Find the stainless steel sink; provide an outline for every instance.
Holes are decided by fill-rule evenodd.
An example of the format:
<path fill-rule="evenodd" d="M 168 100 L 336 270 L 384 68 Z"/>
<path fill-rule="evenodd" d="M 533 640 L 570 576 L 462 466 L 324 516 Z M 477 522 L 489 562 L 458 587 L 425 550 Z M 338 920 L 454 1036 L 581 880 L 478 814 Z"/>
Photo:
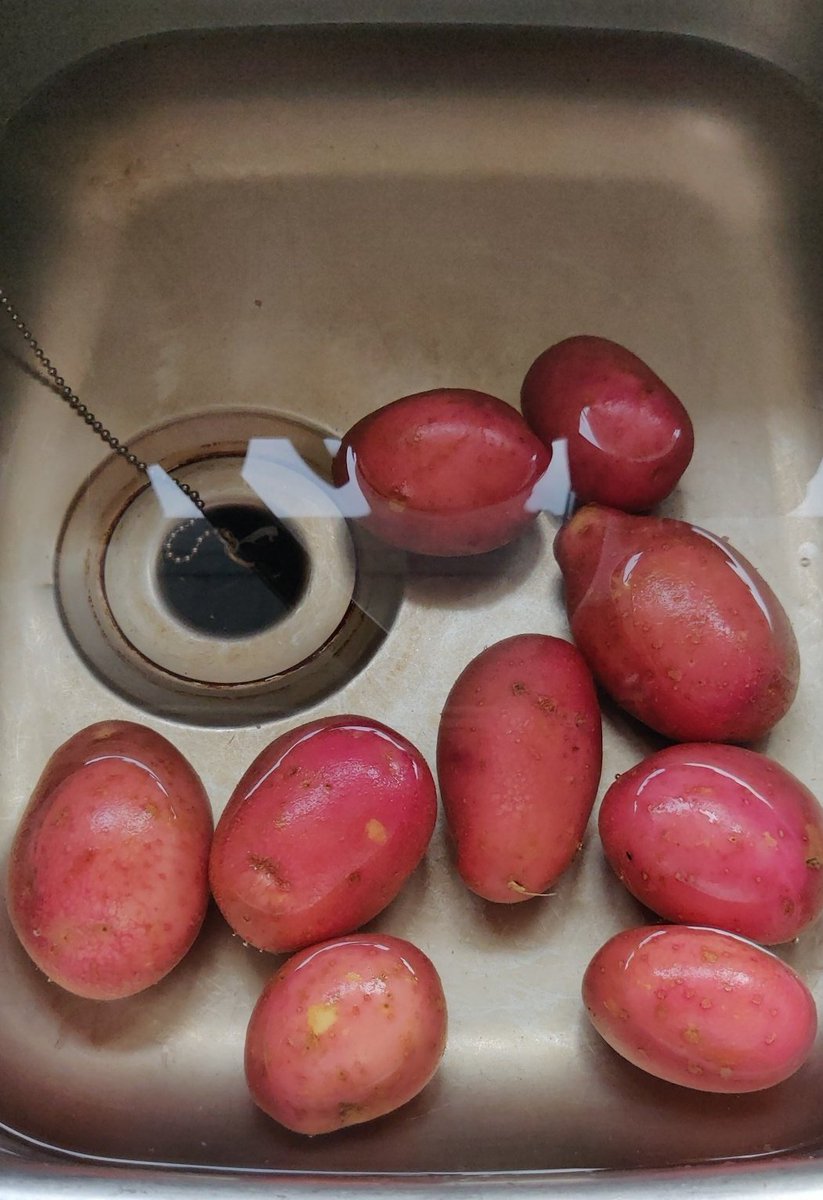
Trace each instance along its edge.
<path fill-rule="evenodd" d="M 640 352 L 687 403 L 698 431 L 695 461 L 666 509 L 728 536 L 774 584 L 796 623 L 804 671 L 798 703 L 764 745 L 823 796 L 819 742 L 822 667 L 823 505 L 812 484 L 823 453 L 823 7 L 813 2 L 767 2 L 323 3 L 5 0 L 0 48 L 0 104 L 9 118 L 0 148 L 0 278 L 65 376 L 111 429 L 224 499 L 242 499 L 243 483 L 229 478 L 249 436 L 290 436 L 323 474 L 323 442 L 387 399 L 441 384 L 483 388 L 515 403 L 524 368 L 548 343 L 581 330 L 610 336 Z M 591 828 L 583 855 L 549 899 L 501 911 L 472 898 L 455 879 L 442 829 L 405 892 L 375 924 L 420 944 L 440 969 L 450 1006 L 450 1044 L 438 1078 L 414 1103 L 383 1121 L 312 1141 L 285 1134 L 252 1107 L 241 1078 L 246 1018 L 275 961 L 244 948 L 213 913 L 190 959 L 142 997 L 101 1006 L 50 987 L 26 960 L 0 914 L 0 1195 L 12 1197 L 218 1194 L 423 1196 L 813 1196 L 823 1191 L 823 1047 L 794 1079 L 764 1094 L 711 1097 L 660 1084 L 617 1059 L 586 1026 L 578 994 L 583 967 L 600 942 L 644 915 L 608 874 Z M 363 710 L 397 726 L 432 759 L 438 713 L 454 676 L 482 645 L 521 630 L 567 634 L 550 543 L 557 522 L 547 514 L 517 546 L 466 567 L 400 564 L 356 543 L 339 551 L 359 569 L 358 605 L 376 628 L 353 624 L 333 690 L 296 690 L 293 712 L 219 695 L 179 703 L 180 692 L 125 668 L 112 632 L 91 645 L 79 616 L 113 531 L 141 485 L 18 360 L 23 344 L 1 323 L 0 741 L 3 751 L 0 857 L 48 753 L 79 727 L 107 716 L 146 721 L 172 739 L 200 770 L 218 812 L 257 750 L 304 715 Z M 655 745 L 650 735 L 608 709 L 603 785 Z M 782 951 L 823 999 L 823 930 Z"/>

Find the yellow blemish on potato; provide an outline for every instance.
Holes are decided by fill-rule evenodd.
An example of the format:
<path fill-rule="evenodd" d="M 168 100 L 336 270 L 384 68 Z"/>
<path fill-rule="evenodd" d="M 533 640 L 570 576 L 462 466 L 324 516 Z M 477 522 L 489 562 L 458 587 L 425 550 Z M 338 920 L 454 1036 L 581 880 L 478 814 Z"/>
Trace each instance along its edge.
<path fill-rule="evenodd" d="M 688 1026 L 683 1030 L 681 1035 L 686 1042 L 693 1044 L 700 1042 L 700 1032 L 695 1026 Z"/>
<path fill-rule="evenodd" d="M 688 1068 L 689 1073 L 696 1075 L 702 1075 L 704 1072 L 703 1067 L 696 1063 L 689 1063 Z"/>
<path fill-rule="evenodd" d="M 624 1008 L 618 1005 L 612 998 L 609 998 L 604 1001 L 604 1006 L 611 1015 L 616 1017 L 621 1020 L 629 1020 L 629 1012 Z"/>
<path fill-rule="evenodd" d="M 345 977 L 348 982 L 353 983 L 359 982 L 362 980 L 362 976 L 356 972 L 348 972 Z"/>
<path fill-rule="evenodd" d="M 384 844 L 387 839 L 387 832 L 383 824 L 378 820 L 373 818 L 368 821 L 365 828 L 368 838 L 372 841 L 379 844 Z"/>
<path fill-rule="evenodd" d="M 315 1037 L 319 1037 L 328 1031 L 336 1022 L 339 1016 L 335 1004 L 321 1003 L 309 1006 L 307 1013 L 307 1023 L 310 1031 Z"/>
<path fill-rule="evenodd" d="M 405 502 L 396 498 L 389 499 L 388 506 L 390 511 L 399 513 L 404 511 L 407 506 Z"/>
<path fill-rule="evenodd" d="M 722 1078 L 729 1078 L 732 1074 L 732 1068 L 727 1066 L 723 1066 L 719 1068 L 719 1073 Z"/>
<path fill-rule="evenodd" d="M 764 832 L 763 837 L 764 842 L 765 841 L 766 845 L 772 848 L 776 847 L 778 843 L 772 836 L 769 832 Z"/>
<path fill-rule="evenodd" d="M 707 947 L 701 947 L 701 958 L 704 962 L 711 963 L 717 962 L 718 954 Z"/>

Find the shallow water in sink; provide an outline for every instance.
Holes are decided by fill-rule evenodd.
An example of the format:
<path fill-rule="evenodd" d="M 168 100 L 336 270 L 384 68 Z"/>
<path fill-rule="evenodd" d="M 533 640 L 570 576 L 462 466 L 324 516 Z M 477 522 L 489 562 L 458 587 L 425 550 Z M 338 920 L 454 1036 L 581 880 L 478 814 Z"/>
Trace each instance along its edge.
<path fill-rule="evenodd" d="M 823 489 L 811 485 L 823 455 L 821 324 L 823 317 L 823 118 L 780 72 L 707 46 L 651 38 L 408 32 L 247 33 L 137 43 L 85 65 L 51 87 L 10 125 L 0 157 L 0 277 L 68 380 L 121 438 L 199 414 L 266 412 L 337 434 L 386 400 L 440 384 L 481 388 L 515 403 L 525 368 L 547 344 L 583 330 L 611 337 L 640 353 L 687 403 L 698 435 L 694 462 L 666 509 L 729 536 L 774 585 L 796 624 L 804 670 L 797 704 L 763 746 L 820 793 L 823 786 L 817 747 L 823 641 L 820 634 Z M 441 829 L 424 864 L 375 927 L 412 939 L 440 969 L 450 1006 L 450 1044 L 439 1076 L 412 1105 L 375 1125 L 308 1142 L 279 1130 L 251 1106 L 241 1075 L 246 1018 L 275 961 L 241 946 L 214 913 L 186 963 L 146 995 L 104 1006 L 73 998 L 44 983 L 0 919 L 0 1122 L 20 1135 L 77 1154 L 138 1161 L 317 1170 L 421 1171 L 643 1166 L 760 1154 L 819 1143 L 822 1054 L 780 1088 L 747 1097 L 700 1096 L 657 1082 L 617 1059 L 587 1027 L 578 995 L 583 966 L 608 935 L 645 917 L 604 867 L 592 825 L 583 854 L 548 899 L 501 911 L 470 896 L 454 878 Z M 456 673 L 484 644 L 523 630 L 568 635 L 550 543 L 558 521 L 547 514 L 515 547 L 467 564 L 411 562 L 388 632 L 345 684 L 298 715 L 256 723 L 173 721 L 104 684 L 68 638 L 55 599 L 52 562 L 65 513 L 104 450 L 48 391 L 6 355 L 0 362 L 3 426 L 0 483 L 0 729 L 4 749 L 1 854 L 48 754 L 79 727 L 108 716 L 148 721 L 193 760 L 219 813 L 240 773 L 274 735 L 310 715 L 360 710 L 394 724 L 432 759 L 439 710 Z M 612 710 L 607 710 L 603 786 L 659 742 Z M 783 951 L 822 996 L 821 932 Z M 4 327 L 1 342 L 14 356 L 21 347 Z"/>

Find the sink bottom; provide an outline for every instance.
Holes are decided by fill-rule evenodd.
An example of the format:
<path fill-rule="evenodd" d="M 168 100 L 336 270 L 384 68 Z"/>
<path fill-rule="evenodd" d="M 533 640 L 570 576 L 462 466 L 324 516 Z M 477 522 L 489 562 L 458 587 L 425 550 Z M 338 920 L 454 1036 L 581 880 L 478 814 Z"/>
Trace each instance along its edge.
<path fill-rule="evenodd" d="M 266 412 L 338 434 L 386 400 L 439 385 L 481 388 L 516 403 L 524 370 L 546 345 L 577 332 L 596 332 L 632 347 L 666 380 L 690 410 L 698 437 L 694 462 L 665 510 L 728 536 L 774 586 L 794 620 L 804 665 L 799 700 L 763 747 L 823 793 L 818 747 L 823 666 L 820 498 L 813 484 L 822 456 L 820 332 L 823 309 L 823 116 L 784 75 L 762 63 L 703 44 L 647 37 L 413 30 L 255 31 L 134 43 L 82 65 L 49 87 L 12 122 L 0 151 L 0 256 L 3 284 L 81 397 L 121 439 L 207 413 Z M 308 1171 L 479 1171 L 659 1166 L 819 1147 L 823 1053 L 778 1089 L 747 1096 L 702 1096 L 655 1081 L 616 1057 L 587 1026 L 578 993 L 585 963 L 611 933 L 647 918 L 604 865 L 592 823 L 583 853 L 547 899 L 500 910 L 469 895 L 455 878 L 442 828 L 422 866 L 375 927 L 413 940 L 439 967 L 450 1006 L 449 1048 L 437 1079 L 405 1109 L 372 1125 L 309 1141 L 282 1131 L 254 1108 L 243 1085 L 242 1050 L 247 1017 L 276 960 L 244 948 L 214 913 L 189 958 L 150 993 L 104 1006 L 65 995 L 32 968 L 0 915 L 0 1122 L 17 1137 L 70 1154 L 133 1162 Z M 80 726 L 112 716 L 148 722 L 177 744 L 201 773 L 217 812 L 258 750 L 302 715 L 256 710 L 254 720 L 207 719 L 109 684 L 73 646 L 58 607 L 52 563 L 66 512 L 104 450 L 40 383 L 3 358 L 0 549 L 0 733 L 6 750 L 0 832 L 2 855 L 46 757 Z M 393 724 L 433 761 L 438 714 L 454 677 L 484 644 L 523 631 L 568 635 L 550 543 L 558 523 L 546 514 L 517 545 L 472 562 L 409 561 L 383 635 L 351 676 L 311 703 L 310 716 L 359 711 Z M 658 744 L 649 734 L 607 709 L 603 786 Z M 780 951 L 823 997 L 823 930 Z"/>

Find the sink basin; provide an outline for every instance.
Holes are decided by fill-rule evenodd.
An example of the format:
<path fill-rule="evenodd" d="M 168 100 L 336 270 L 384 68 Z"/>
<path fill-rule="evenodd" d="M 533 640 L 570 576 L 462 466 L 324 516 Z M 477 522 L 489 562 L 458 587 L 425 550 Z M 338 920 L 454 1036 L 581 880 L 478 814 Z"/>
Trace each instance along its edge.
<path fill-rule="evenodd" d="M 728 536 L 777 589 L 797 630 L 804 672 L 796 706 L 761 746 L 823 795 L 823 771 L 817 751 L 823 660 L 821 626 L 823 405 L 823 19 L 811 4 L 621 3 L 401 6 L 386 19 L 380 6 L 247 4 L 75 5 L 6 2 L 0 100 L 9 118 L 0 150 L 0 281 L 66 378 L 106 425 L 146 456 L 227 504 L 249 500 L 240 469 L 251 438 L 291 440 L 320 479 L 329 469 L 326 443 L 387 399 L 440 385 L 476 387 L 516 403 L 524 369 L 547 344 L 582 330 L 614 338 L 640 353 L 685 401 L 698 433 L 694 462 L 664 510 Z M 450 1042 L 438 1077 L 411 1105 L 376 1123 L 311 1141 L 281 1131 L 250 1104 L 242 1076 L 247 1016 L 277 961 L 244 947 L 213 912 L 191 956 L 142 997 L 101 1005 L 64 994 L 32 968 L 0 914 L 0 1191 L 11 1197 L 211 1194 L 354 1195 L 694 1196 L 817 1195 L 823 1186 L 822 1048 L 791 1081 L 752 1096 L 706 1096 L 659 1083 L 620 1060 L 589 1029 L 578 997 L 583 966 L 610 934 L 646 918 L 605 867 L 592 823 L 583 853 L 548 898 L 501 910 L 470 896 L 455 877 L 442 827 L 422 867 L 373 927 L 411 939 L 436 962 L 450 1003 Z M 80 727 L 111 716 L 146 722 L 175 742 L 199 770 L 218 813 L 245 767 L 274 736 L 308 716 L 364 711 L 397 727 L 433 761 L 438 714 L 453 679 L 482 645 L 521 631 L 568 634 L 550 543 L 559 521 L 548 513 L 515 545 L 472 562 L 402 561 L 339 531 L 316 554 L 352 580 L 351 626 L 328 660 L 327 687 L 313 674 L 269 704 L 267 688 L 222 676 L 216 683 L 168 658 L 169 626 L 118 608 L 107 572 L 142 570 L 139 546 L 162 546 L 160 519 L 138 518 L 142 480 L 109 453 L 26 365 L 9 321 L 0 322 L 3 521 L 0 525 L 0 729 L 5 752 L 0 857 L 48 754 Z M 612 708 L 606 708 L 603 788 L 659 742 Z M 780 951 L 823 999 L 823 929 Z M 340 615 L 305 610 L 325 639 Z"/>

